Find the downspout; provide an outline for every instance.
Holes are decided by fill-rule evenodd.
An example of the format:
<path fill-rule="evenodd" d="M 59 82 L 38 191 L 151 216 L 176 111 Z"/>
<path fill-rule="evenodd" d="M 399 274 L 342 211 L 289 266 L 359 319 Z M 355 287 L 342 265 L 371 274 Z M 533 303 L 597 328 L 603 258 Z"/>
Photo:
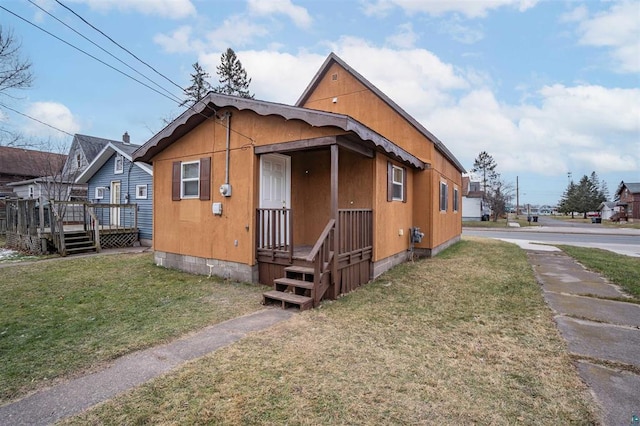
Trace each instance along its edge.
<path fill-rule="evenodd" d="M 226 123 L 226 157 L 225 178 L 224 184 L 229 185 L 229 179 L 230 157 L 230 124 L 231 112 L 228 111 L 224 113 L 227 120 Z"/>

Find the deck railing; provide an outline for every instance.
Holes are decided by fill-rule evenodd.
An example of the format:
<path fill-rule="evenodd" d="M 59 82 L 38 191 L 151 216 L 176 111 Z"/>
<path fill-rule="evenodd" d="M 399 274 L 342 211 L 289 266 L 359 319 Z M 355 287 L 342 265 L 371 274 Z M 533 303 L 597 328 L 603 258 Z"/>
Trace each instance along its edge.
<path fill-rule="evenodd" d="M 258 253 L 269 254 L 273 259 L 277 256 L 283 256 L 288 258 L 291 263 L 293 256 L 293 231 L 292 210 L 287 208 L 276 209 L 258 208 L 256 218 L 256 246 Z"/>
<path fill-rule="evenodd" d="M 373 228 L 373 212 L 369 209 L 340 209 L 338 213 L 339 245 L 339 254 L 348 254 L 368 248 L 371 248 L 373 244 L 372 240 L 373 236 L 372 230 Z"/>

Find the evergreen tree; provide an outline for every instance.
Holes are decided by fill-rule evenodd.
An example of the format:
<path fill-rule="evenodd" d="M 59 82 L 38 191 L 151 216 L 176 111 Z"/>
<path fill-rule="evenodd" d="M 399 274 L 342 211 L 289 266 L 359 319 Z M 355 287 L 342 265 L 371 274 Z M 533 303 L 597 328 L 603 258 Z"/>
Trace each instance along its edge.
<path fill-rule="evenodd" d="M 497 168 L 497 164 L 491 155 L 489 155 L 486 151 L 482 151 L 474 161 L 474 165 L 471 172 L 476 173 L 481 173 L 482 175 L 483 190 L 486 194 L 488 187 L 492 181 L 498 178 L 498 173 L 494 170 Z"/>
<path fill-rule="evenodd" d="M 194 73 L 191 76 L 192 85 L 183 90 L 186 98 L 180 105 L 181 106 L 187 105 L 190 107 L 194 105 L 205 97 L 208 92 L 212 90 L 212 86 L 206 79 L 210 78 L 210 76 L 197 62 L 193 64 Z"/>
<path fill-rule="evenodd" d="M 251 78 L 247 78 L 247 74 L 240 61 L 237 57 L 233 49 L 229 48 L 221 55 L 221 63 L 217 68 L 217 73 L 219 77 L 220 85 L 214 89 L 215 92 L 230 95 L 253 99 L 254 95 L 250 93 L 249 86 L 251 82 Z"/>
<path fill-rule="evenodd" d="M 592 172 L 591 176 L 584 175 L 576 185 L 572 180 L 564 193 L 562 198 L 559 203 L 559 211 L 566 214 L 571 213 L 573 218 L 575 212 L 582 213 L 584 218 L 587 218 L 587 213 L 596 210 L 602 202 L 606 201 L 608 196 L 606 186 L 601 183 L 596 173 Z"/>

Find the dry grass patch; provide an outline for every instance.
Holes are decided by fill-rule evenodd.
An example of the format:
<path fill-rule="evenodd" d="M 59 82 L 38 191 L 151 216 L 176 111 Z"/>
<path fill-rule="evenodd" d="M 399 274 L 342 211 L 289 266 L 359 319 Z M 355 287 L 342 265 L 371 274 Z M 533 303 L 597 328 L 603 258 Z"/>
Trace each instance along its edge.
<path fill-rule="evenodd" d="M 73 424 L 300 424 L 304 425 L 335 424 L 581 424 L 595 423 L 590 399 L 569 358 L 523 252 L 504 242 L 466 239 L 436 258 L 399 266 L 377 280 L 335 302 L 326 303 L 319 309 L 305 312 L 266 331 L 258 333 L 69 421 Z"/>

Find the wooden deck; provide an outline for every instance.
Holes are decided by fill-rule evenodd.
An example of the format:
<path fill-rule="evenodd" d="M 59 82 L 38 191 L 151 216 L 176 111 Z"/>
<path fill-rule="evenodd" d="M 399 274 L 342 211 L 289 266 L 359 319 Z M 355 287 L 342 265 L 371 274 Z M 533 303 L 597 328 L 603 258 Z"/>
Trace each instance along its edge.
<path fill-rule="evenodd" d="M 336 299 L 340 294 L 345 294 L 370 281 L 371 277 L 372 245 L 372 210 L 339 210 L 338 220 L 330 220 L 325 229 L 314 246 L 291 244 L 294 239 L 292 223 L 293 213 L 286 209 L 259 209 L 257 216 L 257 255 L 260 283 L 274 286 L 274 290 L 263 295 L 263 303 L 278 303 L 285 307 L 297 304 L 302 309 L 317 306 L 322 298 Z M 292 293 L 297 297 L 288 297 Z"/>

